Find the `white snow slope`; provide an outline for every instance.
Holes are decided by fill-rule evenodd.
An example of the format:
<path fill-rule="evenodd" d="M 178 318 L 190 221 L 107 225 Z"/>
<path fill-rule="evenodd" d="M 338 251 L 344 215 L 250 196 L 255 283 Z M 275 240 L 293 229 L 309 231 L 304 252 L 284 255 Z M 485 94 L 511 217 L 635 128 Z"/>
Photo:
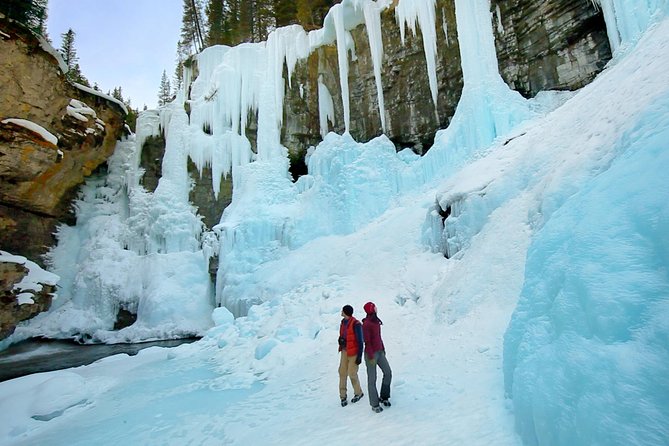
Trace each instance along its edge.
<path fill-rule="evenodd" d="M 213 325 L 200 342 L 171 349 L 148 348 L 132 358 L 120 354 L 84 367 L 28 376 L 0 384 L 0 443 L 8 445 L 222 445 L 288 444 L 497 445 L 546 444 L 666 445 L 669 434 L 669 359 L 666 347 L 669 336 L 669 182 L 669 19 L 658 19 L 638 42 L 632 42 L 595 81 L 573 95 L 545 94 L 539 100 L 516 106 L 514 97 L 490 77 L 487 86 L 507 102 L 490 107 L 495 118 L 509 127 L 481 150 L 450 161 L 449 177 L 426 176 L 425 159 L 437 160 L 452 141 L 464 141 L 462 128 L 439 133 L 434 147 L 422 160 L 395 151 L 384 137 L 363 145 L 331 133 L 312 155 L 309 177 L 295 186 L 277 173 L 281 168 L 259 159 L 234 171 L 236 201 L 221 221 L 223 262 L 227 243 L 249 244 L 248 258 L 238 254 L 218 280 L 252 304 L 244 316 L 235 318 L 225 306 L 213 310 Z M 378 306 L 388 359 L 393 371 L 391 407 L 376 415 L 366 399 L 343 408 L 339 406 L 337 337 L 341 306 L 351 304 L 360 319 L 364 303 L 371 300 Z M 207 269 L 193 266 L 201 252 L 151 251 L 145 262 L 129 251 L 126 261 L 148 268 L 145 287 L 181 286 L 162 311 L 145 310 L 144 323 L 164 317 Z M 186 228 L 173 239 L 187 247 L 190 219 L 184 218 Z M 443 231 L 435 203 L 451 210 Z M 260 219 L 282 221 L 281 231 L 270 232 Z M 188 314 L 205 314 L 208 307 L 197 300 Z M 263 245 L 250 243 L 262 236 L 267 243 L 262 263 L 256 260 Z M 163 194 L 183 189 L 162 179 Z M 140 267 L 124 275 L 142 281 Z M 186 138 L 174 125 L 168 138 Z M 114 259 L 91 258 L 110 268 Z M 471 91 L 469 101 L 476 105 L 479 92 Z M 146 308 L 160 307 L 160 300 L 150 300 Z M 364 386 L 367 377 L 362 366 L 359 375 Z M 179 282 L 179 264 L 187 277 Z M 47 330 L 40 324 L 23 330 Z M 257 204 L 244 215 L 244 204 Z M 189 209 L 174 205 L 186 217 Z M 260 208 L 265 213 L 248 220 Z M 521 114 L 529 120 L 513 122 Z"/>

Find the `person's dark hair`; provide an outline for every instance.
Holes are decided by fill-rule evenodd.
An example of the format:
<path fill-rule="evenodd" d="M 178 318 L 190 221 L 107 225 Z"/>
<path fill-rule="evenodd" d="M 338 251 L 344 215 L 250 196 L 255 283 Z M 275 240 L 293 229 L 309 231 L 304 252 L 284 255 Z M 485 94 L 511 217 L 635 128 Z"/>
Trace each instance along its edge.
<path fill-rule="evenodd" d="M 353 307 L 349 305 L 345 305 L 342 309 L 343 313 L 349 317 L 353 315 Z"/>
<path fill-rule="evenodd" d="M 376 312 L 372 313 L 368 313 L 366 318 L 364 319 L 368 319 L 372 321 L 380 323 L 378 324 L 380 325 L 384 324 L 383 323 L 378 316 Z"/>

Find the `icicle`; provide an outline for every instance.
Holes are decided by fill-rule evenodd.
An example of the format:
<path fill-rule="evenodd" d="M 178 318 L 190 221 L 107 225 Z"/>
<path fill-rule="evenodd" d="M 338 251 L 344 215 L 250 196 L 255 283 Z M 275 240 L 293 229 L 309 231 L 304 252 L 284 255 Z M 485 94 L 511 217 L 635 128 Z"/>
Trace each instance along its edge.
<path fill-rule="evenodd" d="M 380 118 L 383 132 L 386 133 L 386 128 L 385 109 L 381 73 L 381 69 L 383 58 L 383 48 L 380 13 L 382 9 L 375 3 L 370 1 L 363 4 L 363 9 L 366 27 L 370 46 L 370 50 L 373 64 L 375 80 L 376 84 Z"/>
<path fill-rule="evenodd" d="M 349 133 L 350 125 L 350 104 L 348 78 L 348 46 L 347 41 L 352 40 L 348 32 L 345 27 L 342 4 L 336 4 L 330 11 L 334 21 L 337 43 L 340 82 L 344 115 L 345 130 Z"/>
<path fill-rule="evenodd" d="M 401 40 L 404 45 L 405 37 L 405 26 L 408 26 L 414 35 L 416 34 L 416 21 L 420 27 L 422 34 L 424 49 L 428 71 L 429 80 L 432 97 L 436 113 L 438 90 L 436 72 L 436 54 L 437 50 L 436 39 L 436 35 L 435 0 L 400 0 L 395 10 L 397 22 L 400 27 L 401 36 Z"/>
<path fill-rule="evenodd" d="M 499 4 L 497 4 L 495 9 L 495 13 L 497 24 L 497 31 L 498 33 L 503 35 L 505 32 L 502 21 L 501 12 Z"/>

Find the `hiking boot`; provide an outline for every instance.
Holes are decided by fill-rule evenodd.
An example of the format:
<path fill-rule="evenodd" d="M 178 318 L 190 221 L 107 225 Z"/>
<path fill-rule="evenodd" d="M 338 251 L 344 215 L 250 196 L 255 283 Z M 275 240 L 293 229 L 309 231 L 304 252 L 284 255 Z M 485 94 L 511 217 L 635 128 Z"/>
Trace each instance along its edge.
<path fill-rule="evenodd" d="M 380 402 L 383 406 L 388 407 L 392 406 L 391 405 L 390 401 L 387 399 L 381 399 Z"/>
<path fill-rule="evenodd" d="M 358 395 L 354 395 L 354 396 L 351 401 L 351 403 L 355 403 L 359 401 L 364 395 L 364 393 L 362 393 Z"/>
<path fill-rule="evenodd" d="M 343 407 L 347 406 L 348 402 L 347 402 L 346 398 L 342 398 L 341 401 L 341 406 Z"/>
<path fill-rule="evenodd" d="M 375 413 L 379 413 L 383 411 L 383 408 L 379 406 L 376 406 L 372 407 L 372 409 Z"/>

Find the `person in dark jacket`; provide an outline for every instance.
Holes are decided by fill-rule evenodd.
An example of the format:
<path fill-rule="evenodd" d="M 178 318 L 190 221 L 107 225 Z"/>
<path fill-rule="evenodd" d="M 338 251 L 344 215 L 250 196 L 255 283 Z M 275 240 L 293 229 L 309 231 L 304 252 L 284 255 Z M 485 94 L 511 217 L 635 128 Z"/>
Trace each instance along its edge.
<path fill-rule="evenodd" d="M 353 317 L 353 307 L 349 305 L 345 305 L 342 309 L 341 314 L 343 318 L 340 325 L 339 346 L 339 352 L 341 352 L 339 370 L 339 390 L 342 408 L 347 405 L 347 376 L 350 380 L 354 391 L 354 396 L 351 400 L 352 404 L 358 402 L 364 395 L 362 391 L 358 377 L 358 371 L 363 352 L 363 336 L 361 323 Z"/>
<path fill-rule="evenodd" d="M 373 410 L 378 413 L 384 409 L 380 405 L 390 407 L 390 388 L 392 377 L 391 369 L 386 358 L 384 345 L 381 336 L 381 329 L 382 321 L 378 318 L 376 306 L 373 302 L 368 302 L 363 306 L 367 316 L 363 319 L 363 332 L 365 347 L 365 358 L 368 381 L 368 391 L 370 404 Z M 377 365 L 382 371 L 383 375 L 380 395 L 377 391 L 376 383 L 377 377 Z"/>

